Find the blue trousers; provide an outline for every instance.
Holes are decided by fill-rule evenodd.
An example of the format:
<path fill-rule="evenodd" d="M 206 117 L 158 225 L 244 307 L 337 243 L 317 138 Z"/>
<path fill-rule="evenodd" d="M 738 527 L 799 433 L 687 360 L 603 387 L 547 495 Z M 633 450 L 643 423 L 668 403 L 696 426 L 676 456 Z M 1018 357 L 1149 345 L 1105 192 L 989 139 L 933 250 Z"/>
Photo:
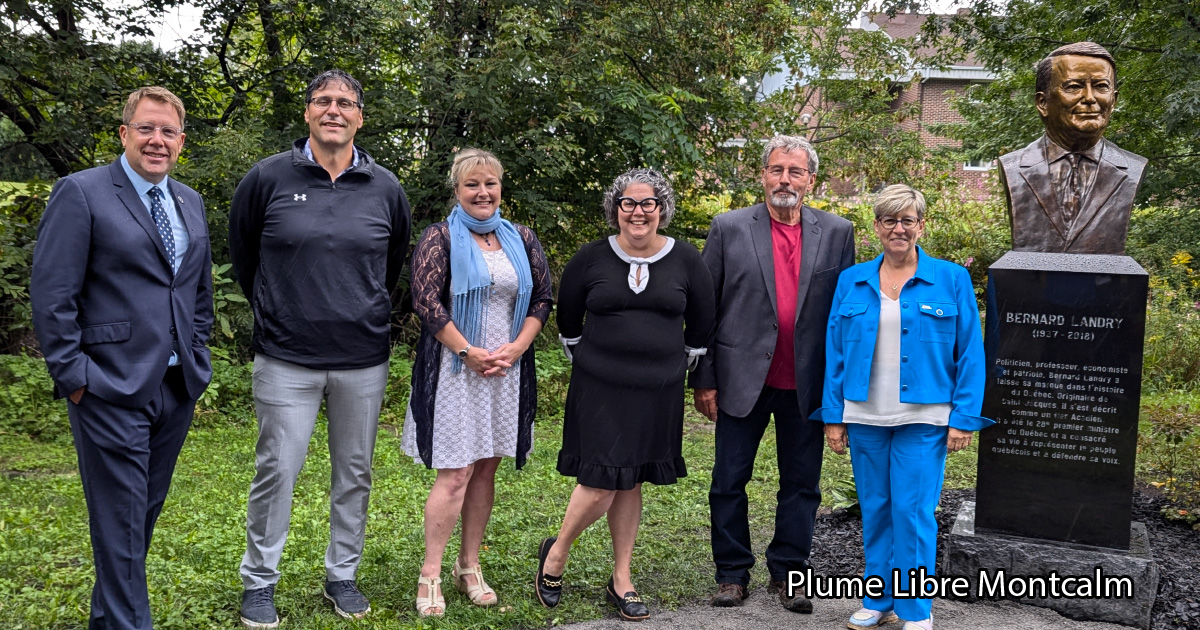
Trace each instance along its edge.
<path fill-rule="evenodd" d="M 863 534 L 866 577 L 874 575 L 883 578 L 886 587 L 884 599 L 863 599 L 863 607 L 875 610 L 893 610 L 904 621 L 920 621 L 931 617 L 932 598 L 893 598 L 892 569 L 900 569 L 902 592 L 909 593 L 916 591 L 909 584 L 908 570 L 924 567 L 926 574 L 932 576 L 935 568 L 937 527 L 935 515 L 944 479 L 948 427 L 923 424 L 911 424 L 889 427 L 847 423 L 853 470 L 863 518 Z"/>
<path fill-rule="evenodd" d="M 774 581 L 785 581 L 789 571 L 804 569 L 809 564 L 816 512 L 821 500 L 819 485 L 823 451 L 823 423 L 806 420 L 801 414 L 795 390 L 783 390 L 765 386 L 750 414 L 738 418 L 720 411 L 715 431 L 715 459 L 709 496 L 711 520 L 711 542 L 717 582 L 748 585 L 755 558 L 751 545 L 746 487 L 751 478 L 760 442 L 773 415 L 775 422 L 779 484 L 774 535 L 765 552 L 769 574 Z"/>
<path fill-rule="evenodd" d="M 152 627 L 147 588 L 145 561 L 155 525 L 165 502 L 176 462 L 190 426 L 196 401 L 189 398 L 179 368 L 170 368 L 157 395 L 142 409 L 132 409 L 114 405 L 85 391 L 79 404 L 67 403 L 88 514 L 96 577 L 91 600 L 89 630 L 148 630 Z"/>

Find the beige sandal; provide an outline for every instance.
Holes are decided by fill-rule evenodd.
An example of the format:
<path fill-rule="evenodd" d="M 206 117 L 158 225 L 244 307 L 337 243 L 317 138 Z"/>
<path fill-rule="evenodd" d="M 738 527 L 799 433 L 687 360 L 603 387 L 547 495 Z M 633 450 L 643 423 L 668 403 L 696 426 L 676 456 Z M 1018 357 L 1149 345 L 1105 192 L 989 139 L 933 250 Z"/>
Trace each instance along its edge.
<path fill-rule="evenodd" d="M 420 584 L 427 586 L 427 597 L 417 596 L 415 600 L 416 609 L 420 617 L 443 617 L 446 607 L 445 601 L 440 588 L 441 581 L 440 577 L 427 578 L 422 576 L 418 580 L 418 593 Z M 438 609 L 432 612 L 431 609 Z"/>
<path fill-rule="evenodd" d="M 466 595 L 474 605 L 485 607 L 493 606 L 498 603 L 498 598 L 495 592 L 485 581 L 482 575 L 481 566 L 477 566 L 468 569 L 460 566 L 458 558 L 456 560 L 452 573 L 457 591 Z M 475 576 L 475 584 L 468 584 L 465 578 L 469 576 Z M 490 600 L 484 599 L 490 595 Z"/>

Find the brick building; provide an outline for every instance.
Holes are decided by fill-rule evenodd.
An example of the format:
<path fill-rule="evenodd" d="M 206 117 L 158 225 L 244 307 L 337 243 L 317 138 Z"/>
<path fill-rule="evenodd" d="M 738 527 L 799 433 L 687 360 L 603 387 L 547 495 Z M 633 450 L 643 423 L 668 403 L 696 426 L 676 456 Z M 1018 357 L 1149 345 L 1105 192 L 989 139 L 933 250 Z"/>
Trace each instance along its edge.
<path fill-rule="evenodd" d="M 958 146 L 958 141 L 937 135 L 929 129 L 936 124 L 962 122 L 963 118 L 951 106 L 950 99 L 963 96 L 970 85 L 994 81 L 994 75 L 970 54 L 965 59 L 944 67 L 923 66 L 914 62 L 907 73 L 893 78 L 894 110 L 915 104 L 916 115 L 905 119 L 899 126 L 906 131 L 916 131 L 925 147 Z M 891 19 L 885 14 L 863 15 L 859 28 L 870 31 L 881 31 L 893 40 L 904 41 L 917 37 L 928 16 L 920 14 L 898 14 Z M 994 179 L 995 160 L 956 163 L 954 174 L 968 197 L 978 198 L 988 197 L 991 183 Z M 794 73 L 786 67 L 776 74 L 763 79 L 762 92 L 768 94 L 798 80 L 803 73 Z M 817 124 L 822 108 L 837 105 L 824 102 L 819 94 L 809 100 L 800 112 L 799 121 L 806 125 Z M 830 183 L 836 192 L 853 193 L 854 185 L 848 182 Z M 917 59 L 923 58 L 928 51 L 919 48 L 914 52 Z"/>

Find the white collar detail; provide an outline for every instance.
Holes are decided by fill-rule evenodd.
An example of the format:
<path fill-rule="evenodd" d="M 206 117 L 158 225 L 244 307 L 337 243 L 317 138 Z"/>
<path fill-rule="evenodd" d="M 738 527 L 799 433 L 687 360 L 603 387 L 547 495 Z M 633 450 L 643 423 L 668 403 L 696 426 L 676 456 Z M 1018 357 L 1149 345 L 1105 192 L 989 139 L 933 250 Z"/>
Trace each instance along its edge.
<path fill-rule="evenodd" d="M 663 258 L 672 250 L 675 240 L 671 237 L 664 236 L 666 243 L 657 253 L 652 256 L 644 258 L 630 256 L 619 246 L 616 235 L 609 235 L 608 241 L 615 254 L 622 260 L 630 264 L 630 270 L 628 276 L 628 286 L 636 294 L 640 294 L 648 285 L 650 274 L 649 265 Z"/>

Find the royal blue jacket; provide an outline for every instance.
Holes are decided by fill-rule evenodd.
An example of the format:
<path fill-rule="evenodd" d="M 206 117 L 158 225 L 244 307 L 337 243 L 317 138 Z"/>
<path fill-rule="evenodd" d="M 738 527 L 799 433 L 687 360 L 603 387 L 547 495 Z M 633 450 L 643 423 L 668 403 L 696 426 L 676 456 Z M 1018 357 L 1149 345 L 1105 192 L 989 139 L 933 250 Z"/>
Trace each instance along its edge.
<path fill-rule="evenodd" d="M 914 276 L 905 284 L 900 296 L 901 316 L 900 402 L 915 404 L 951 403 L 949 427 L 975 432 L 995 422 L 980 416 L 985 384 L 985 360 L 979 313 L 970 276 L 963 266 L 931 257 L 918 247 L 918 264 Z M 826 423 L 842 423 L 845 399 L 866 402 L 880 313 L 880 291 L 878 272 L 883 255 L 874 260 L 853 266 L 840 275 L 831 308 L 826 337 L 826 372 L 823 391 L 823 405 L 811 418 Z"/>

